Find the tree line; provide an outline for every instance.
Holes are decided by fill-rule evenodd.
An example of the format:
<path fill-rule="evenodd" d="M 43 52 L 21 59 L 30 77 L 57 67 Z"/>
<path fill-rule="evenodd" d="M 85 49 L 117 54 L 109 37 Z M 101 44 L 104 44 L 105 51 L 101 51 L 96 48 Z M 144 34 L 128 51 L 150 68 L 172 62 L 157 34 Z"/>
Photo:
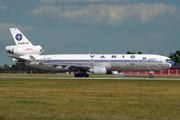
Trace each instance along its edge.
<path fill-rule="evenodd" d="M 28 66 L 24 66 L 26 65 L 15 63 L 17 64 L 10 65 L 10 66 L 6 64 L 5 64 L 1 67 L 0 68 L 0 73 L 30 73 L 28 74 L 32 73 L 30 74 L 35 73 L 41 73 L 39 74 L 46 73 L 57 73 L 57 71 L 43 70 L 35 68 L 30 67 Z"/>
<path fill-rule="evenodd" d="M 176 63 L 180 63 L 180 51 L 178 49 L 177 51 L 173 53 L 174 52 L 170 53 L 168 57 L 172 59 L 171 60 L 175 62 Z M 137 53 L 133 52 L 128 51 L 127 54 L 135 54 Z M 140 51 L 136 54 L 142 54 Z"/>

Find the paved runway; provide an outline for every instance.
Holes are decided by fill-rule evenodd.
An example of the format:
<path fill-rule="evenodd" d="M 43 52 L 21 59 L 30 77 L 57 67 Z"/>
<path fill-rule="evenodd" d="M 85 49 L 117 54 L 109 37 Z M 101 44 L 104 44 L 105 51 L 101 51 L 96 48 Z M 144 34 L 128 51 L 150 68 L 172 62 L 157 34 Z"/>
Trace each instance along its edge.
<path fill-rule="evenodd" d="M 15 76 L 0 76 L 0 78 L 23 78 L 28 79 L 26 78 L 39 79 L 100 79 L 109 80 L 107 79 L 113 80 L 111 79 L 116 80 L 180 80 L 180 78 L 149 78 L 135 77 L 131 77 L 127 76 L 129 77 L 122 75 L 116 75 L 112 77 L 87 77 L 89 78 L 83 77 L 29 77 Z"/>

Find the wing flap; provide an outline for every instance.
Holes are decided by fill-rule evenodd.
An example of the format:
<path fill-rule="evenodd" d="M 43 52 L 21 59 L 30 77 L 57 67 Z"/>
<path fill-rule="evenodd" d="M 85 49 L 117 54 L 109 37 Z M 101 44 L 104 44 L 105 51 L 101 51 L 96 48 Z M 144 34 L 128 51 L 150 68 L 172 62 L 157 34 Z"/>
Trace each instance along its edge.
<path fill-rule="evenodd" d="M 67 67 L 67 66 L 71 67 L 75 67 L 86 68 L 90 68 L 91 66 L 87 64 L 77 63 L 48 63 L 46 64 L 51 64 L 55 66 L 60 66 Z M 45 64 L 45 63 L 44 62 L 44 64 Z"/>

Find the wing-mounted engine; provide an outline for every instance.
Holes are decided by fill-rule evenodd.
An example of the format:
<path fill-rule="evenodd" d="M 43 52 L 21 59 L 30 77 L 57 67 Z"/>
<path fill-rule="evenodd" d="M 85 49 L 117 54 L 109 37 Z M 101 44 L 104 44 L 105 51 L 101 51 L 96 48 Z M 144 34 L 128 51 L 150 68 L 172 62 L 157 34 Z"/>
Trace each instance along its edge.
<path fill-rule="evenodd" d="M 99 74 L 106 74 L 107 72 L 107 70 L 105 66 L 94 66 L 93 68 L 89 69 L 90 73 Z"/>
<path fill-rule="evenodd" d="M 19 45 L 15 45 L 13 46 L 6 46 L 6 51 L 11 54 L 21 55 L 36 54 L 40 54 L 44 52 L 44 46 L 39 45 L 35 46 L 29 46 Z"/>

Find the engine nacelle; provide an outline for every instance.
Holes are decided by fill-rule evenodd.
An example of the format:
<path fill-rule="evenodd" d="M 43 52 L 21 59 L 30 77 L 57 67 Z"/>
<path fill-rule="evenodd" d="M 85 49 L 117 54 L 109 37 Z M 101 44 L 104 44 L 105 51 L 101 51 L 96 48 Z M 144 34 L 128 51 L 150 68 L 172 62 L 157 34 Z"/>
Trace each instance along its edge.
<path fill-rule="evenodd" d="M 11 54 L 21 55 L 34 54 L 40 54 L 44 52 L 44 47 L 40 45 L 34 46 L 20 46 L 17 45 L 13 46 L 6 46 L 6 51 Z"/>
<path fill-rule="evenodd" d="M 107 72 L 106 67 L 102 66 L 94 66 L 93 68 L 89 70 L 91 72 L 89 73 L 100 74 L 106 74 Z"/>

